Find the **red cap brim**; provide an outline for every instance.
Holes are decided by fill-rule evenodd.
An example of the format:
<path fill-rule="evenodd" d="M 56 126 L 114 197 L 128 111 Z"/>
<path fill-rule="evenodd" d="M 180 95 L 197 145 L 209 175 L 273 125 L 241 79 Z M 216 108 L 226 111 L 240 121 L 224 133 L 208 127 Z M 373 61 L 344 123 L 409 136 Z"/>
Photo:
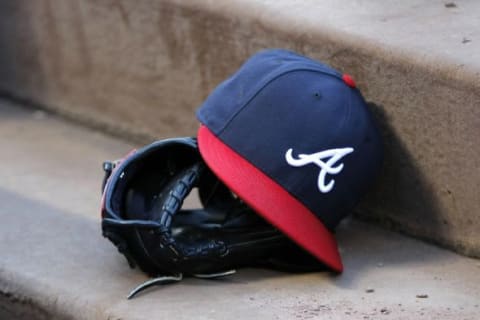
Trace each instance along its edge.
<path fill-rule="evenodd" d="M 212 171 L 236 194 L 259 214 L 291 239 L 326 265 L 338 272 L 342 272 L 343 268 L 336 241 L 332 234 L 313 213 L 287 191 L 265 174 L 230 148 L 214 135 L 206 126 L 202 125 L 198 132 L 198 142 L 201 155 Z"/>

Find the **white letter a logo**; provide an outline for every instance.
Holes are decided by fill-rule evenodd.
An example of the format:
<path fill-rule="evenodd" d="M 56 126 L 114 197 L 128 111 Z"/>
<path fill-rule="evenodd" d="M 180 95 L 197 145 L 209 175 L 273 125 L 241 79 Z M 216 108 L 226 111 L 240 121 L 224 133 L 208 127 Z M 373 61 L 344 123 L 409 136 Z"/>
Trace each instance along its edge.
<path fill-rule="evenodd" d="M 335 183 L 335 179 L 331 179 L 328 184 L 325 184 L 326 174 L 337 174 L 342 171 L 344 166 L 342 162 L 336 166 L 334 166 L 338 161 L 346 155 L 354 151 L 354 148 L 341 148 L 322 151 L 312 154 L 299 154 L 297 159 L 292 156 L 293 149 L 289 148 L 285 154 L 285 158 L 288 164 L 292 166 L 298 167 L 313 163 L 320 168 L 317 185 L 320 192 L 327 193 L 331 191 Z M 325 159 L 329 159 L 325 162 L 323 160 Z"/>

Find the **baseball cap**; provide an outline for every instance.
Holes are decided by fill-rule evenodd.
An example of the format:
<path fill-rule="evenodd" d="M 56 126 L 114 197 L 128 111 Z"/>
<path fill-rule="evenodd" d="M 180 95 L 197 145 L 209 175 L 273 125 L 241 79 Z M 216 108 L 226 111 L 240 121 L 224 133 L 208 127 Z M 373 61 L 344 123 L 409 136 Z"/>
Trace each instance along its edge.
<path fill-rule="evenodd" d="M 293 52 L 281 49 L 268 49 L 255 54 L 242 65 L 240 69 L 214 89 L 197 111 L 197 117 L 201 123 L 198 133 L 198 142 L 201 155 L 213 172 L 239 197 L 264 218 L 284 233 L 301 247 L 336 272 L 342 272 L 343 266 L 333 231 L 340 221 L 353 209 L 374 179 L 381 165 L 382 159 L 381 139 L 367 105 L 351 76 L 339 72 L 324 64 Z"/>

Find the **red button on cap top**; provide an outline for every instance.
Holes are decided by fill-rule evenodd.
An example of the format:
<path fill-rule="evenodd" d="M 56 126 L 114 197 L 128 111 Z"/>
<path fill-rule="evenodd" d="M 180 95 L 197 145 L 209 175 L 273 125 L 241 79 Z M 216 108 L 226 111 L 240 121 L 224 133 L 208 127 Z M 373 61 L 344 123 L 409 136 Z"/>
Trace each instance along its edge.
<path fill-rule="evenodd" d="M 342 76 L 344 82 L 349 86 L 353 88 L 357 87 L 356 86 L 355 82 L 351 76 L 347 74 L 344 74 L 343 77 Z"/>

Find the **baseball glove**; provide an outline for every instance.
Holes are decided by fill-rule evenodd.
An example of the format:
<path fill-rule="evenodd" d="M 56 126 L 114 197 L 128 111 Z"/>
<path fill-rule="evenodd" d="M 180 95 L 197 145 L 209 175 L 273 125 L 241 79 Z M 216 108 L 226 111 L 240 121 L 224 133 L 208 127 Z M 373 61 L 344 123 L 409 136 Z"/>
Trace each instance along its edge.
<path fill-rule="evenodd" d="M 317 270 L 323 267 L 319 262 L 293 244 L 289 239 L 255 213 L 214 176 L 201 159 L 197 147 L 196 140 L 192 138 L 178 138 L 159 141 L 131 153 L 122 160 L 104 163 L 105 177 L 103 185 L 102 214 L 102 234 L 109 239 L 127 259 L 131 267 L 137 266 L 147 274 L 156 278 L 145 283 L 130 292 L 129 299 L 147 287 L 157 284 L 178 281 L 185 275 L 203 278 L 212 278 L 232 274 L 235 268 L 246 266 L 264 266 L 291 271 L 304 271 Z M 202 209 L 182 209 L 183 203 L 193 188 L 197 188 Z"/>

